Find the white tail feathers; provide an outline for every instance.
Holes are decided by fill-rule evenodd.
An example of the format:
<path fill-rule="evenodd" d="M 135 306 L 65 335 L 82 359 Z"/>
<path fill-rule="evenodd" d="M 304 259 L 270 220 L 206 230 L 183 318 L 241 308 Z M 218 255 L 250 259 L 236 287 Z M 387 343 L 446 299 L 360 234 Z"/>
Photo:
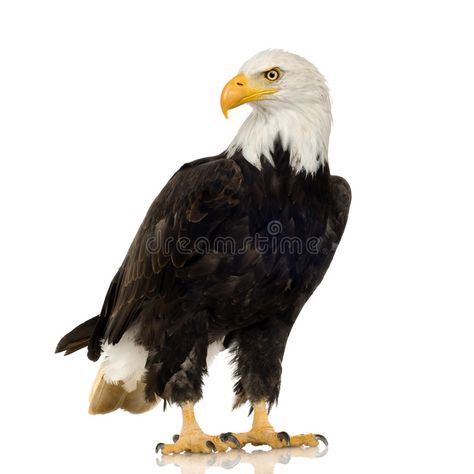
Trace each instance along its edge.
<path fill-rule="evenodd" d="M 122 409 L 135 414 L 143 413 L 153 408 L 160 400 L 158 397 L 155 401 L 150 402 L 145 399 L 145 385 L 143 381 L 139 381 L 133 391 L 127 391 L 124 387 L 124 382 L 107 382 L 104 376 L 102 365 L 98 372 L 90 394 L 89 401 L 90 402 L 89 409 L 89 414 L 104 414 L 109 413 L 118 409 Z"/>

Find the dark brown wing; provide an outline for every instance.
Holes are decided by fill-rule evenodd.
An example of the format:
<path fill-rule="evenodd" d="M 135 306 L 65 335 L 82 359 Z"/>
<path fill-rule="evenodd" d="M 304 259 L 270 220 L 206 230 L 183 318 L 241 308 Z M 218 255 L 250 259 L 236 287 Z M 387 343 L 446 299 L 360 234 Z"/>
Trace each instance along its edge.
<path fill-rule="evenodd" d="M 349 184 L 344 178 L 337 176 L 331 176 L 330 183 L 332 202 L 332 210 L 331 215 L 328 221 L 327 232 L 331 239 L 336 245 L 340 242 L 347 222 L 351 200 L 351 189 Z"/>
<path fill-rule="evenodd" d="M 241 170 L 235 162 L 221 157 L 214 157 L 195 161 L 183 166 L 170 180 L 152 204 L 132 243 L 125 260 L 111 284 L 103 306 L 98 325 L 89 345 L 89 357 L 95 361 L 100 355 L 101 340 L 107 340 L 115 344 L 130 325 L 143 310 L 153 311 L 158 299 L 162 308 L 172 305 L 173 300 L 177 295 L 173 294 L 173 284 L 177 271 L 185 266 L 190 266 L 191 271 L 209 273 L 213 271 L 213 255 L 202 255 L 186 245 L 193 238 L 211 238 L 216 229 L 230 216 L 234 209 L 240 202 L 242 175 Z"/>

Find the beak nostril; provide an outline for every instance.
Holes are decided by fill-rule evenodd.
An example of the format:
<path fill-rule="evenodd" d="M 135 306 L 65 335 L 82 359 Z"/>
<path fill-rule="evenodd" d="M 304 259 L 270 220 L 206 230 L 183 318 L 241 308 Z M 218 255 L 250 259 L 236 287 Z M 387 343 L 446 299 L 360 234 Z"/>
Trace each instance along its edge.
<path fill-rule="evenodd" d="M 240 82 L 237 82 L 236 85 L 241 86 L 245 85 L 244 84 Z"/>

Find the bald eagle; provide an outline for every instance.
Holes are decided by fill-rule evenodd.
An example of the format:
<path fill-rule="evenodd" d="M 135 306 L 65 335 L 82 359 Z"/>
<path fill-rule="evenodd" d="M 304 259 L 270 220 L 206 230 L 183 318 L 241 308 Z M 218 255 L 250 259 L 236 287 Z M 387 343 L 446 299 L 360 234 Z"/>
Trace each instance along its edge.
<path fill-rule="evenodd" d="M 55 351 L 69 354 L 87 346 L 89 359 L 102 361 L 90 395 L 90 414 L 104 414 L 120 408 L 133 413 L 143 413 L 162 401 L 180 405 L 183 415 L 183 429 L 170 444 L 157 444 L 163 453 L 223 451 L 250 443 L 276 448 L 286 446 L 316 446 L 324 437 L 312 434 L 290 436 L 285 432 L 276 432 L 268 420 L 268 410 L 278 399 L 285 346 L 293 325 L 304 305 L 324 277 L 343 234 L 351 200 L 350 187 L 344 179 L 330 174 L 328 163 L 328 144 L 331 126 L 330 98 L 324 77 L 311 63 L 299 56 L 280 50 L 266 50 L 252 57 L 225 86 L 221 96 L 222 112 L 227 116 L 229 110 L 248 102 L 252 110 L 228 148 L 221 154 L 184 164 L 169 181 L 152 204 L 107 292 L 100 314 L 80 325 L 61 339 Z M 194 416 L 194 405 L 202 396 L 203 377 L 207 371 L 210 355 L 226 348 L 232 352 L 235 366 L 235 406 L 250 402 L 254 417 L 252 428 L 246 433 L 228 433 L 212 436 L 202 431 Z"/>

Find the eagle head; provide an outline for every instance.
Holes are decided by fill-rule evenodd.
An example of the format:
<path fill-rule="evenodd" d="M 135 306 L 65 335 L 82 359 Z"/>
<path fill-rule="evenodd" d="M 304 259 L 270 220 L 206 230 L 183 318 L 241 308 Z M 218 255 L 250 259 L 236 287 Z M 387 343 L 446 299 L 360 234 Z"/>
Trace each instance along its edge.
<path fill-rule="evenodd" d="M 227 82 L 221 94 L 221 108 L 227 118 L 229 110 L 247 103 L 254 109 L 229 147 L 227 156 L 232 156 L 238 149 L 248 161 L 260 168 L 262 159 L 268 159 L 271 163 L 275 140 L 279 139 L 283 148 L 290 152 L 290 163 L 296 172 L 303 171 L 313 173 L 326 162 L 331 124 L 331 107 L 329 91 L 324 77 L 313 64 L 302 57 L 282 50 L 271 49 L 260 52 L 244 63 L 237 75 Z"/>

